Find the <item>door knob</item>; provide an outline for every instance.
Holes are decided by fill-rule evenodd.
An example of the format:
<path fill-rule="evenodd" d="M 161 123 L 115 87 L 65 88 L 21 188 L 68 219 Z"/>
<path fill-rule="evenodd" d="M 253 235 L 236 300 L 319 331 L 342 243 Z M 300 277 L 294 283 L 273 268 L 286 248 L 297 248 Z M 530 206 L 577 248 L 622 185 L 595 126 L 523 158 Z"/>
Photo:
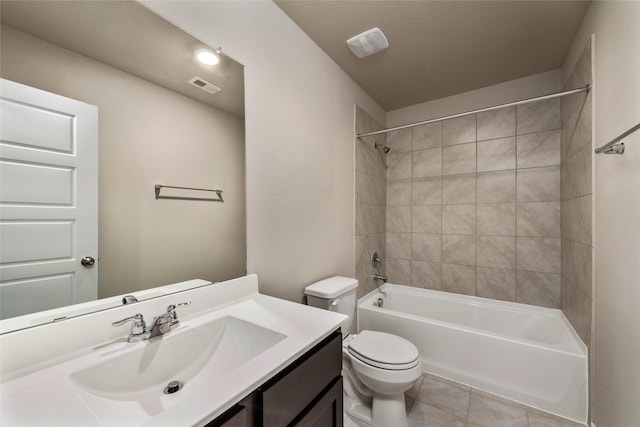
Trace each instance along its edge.
<path fill-rule="evenodd" d="M 86 267 L 92 266 L 95 264 L 95 260 L 93 257 L 87 256 L 83 258 L 82 257 L 81 264 Z"/>

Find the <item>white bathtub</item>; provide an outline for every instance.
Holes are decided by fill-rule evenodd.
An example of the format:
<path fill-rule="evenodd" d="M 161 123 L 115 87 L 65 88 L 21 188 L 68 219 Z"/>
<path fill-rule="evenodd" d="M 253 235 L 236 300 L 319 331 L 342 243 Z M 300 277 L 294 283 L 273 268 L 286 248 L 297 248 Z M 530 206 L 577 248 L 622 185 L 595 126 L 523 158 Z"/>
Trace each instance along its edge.
<path fill-rule="evenodd" d="M 391 284 L 385 284 L 380 289 L 365 296 L 358 303 L 358 330 L 368 329 L 393 333 L 409 340 L 415 344 L 421 355 L 423 370 L 582 423 L 587 421 L 587 349 L 562 313 L 558 310 Z M 380 297 L 383 301 L 382 309 L 373 305 Z"/>

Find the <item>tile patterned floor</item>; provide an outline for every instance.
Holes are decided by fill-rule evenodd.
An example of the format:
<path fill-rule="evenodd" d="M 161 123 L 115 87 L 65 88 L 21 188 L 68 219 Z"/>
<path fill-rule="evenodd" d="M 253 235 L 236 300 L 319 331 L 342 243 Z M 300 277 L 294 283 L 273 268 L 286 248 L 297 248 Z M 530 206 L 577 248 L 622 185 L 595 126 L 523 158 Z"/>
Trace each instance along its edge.
<path fill-rule="evenodd" d="M 584 427 L 584 425 L 551 415 L 543 412 L 470 387 L 435 376 L 425 374 L 421 379 L 407 394 L 408 427 Z M 356 427 L 355 423 L 345 419 L 345 427 Z"/>

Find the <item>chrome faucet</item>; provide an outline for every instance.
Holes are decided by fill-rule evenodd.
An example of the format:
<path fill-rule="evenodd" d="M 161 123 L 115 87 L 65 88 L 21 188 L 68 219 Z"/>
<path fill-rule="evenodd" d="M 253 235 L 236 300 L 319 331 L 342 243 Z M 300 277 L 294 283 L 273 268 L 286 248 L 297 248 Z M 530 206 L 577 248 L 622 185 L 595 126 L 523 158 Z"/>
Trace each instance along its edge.
<path fill-rule="evenodd" d="M 184 306 L 188 306 L 192 302 L 181 303 L 176 305 L 172 304 L 168 306 L 165 313 L 159 316 L 155 317 L 150 327 L 147 328 L 142 314 L 138 313 L 133 316 L 128 317 L 112 323 L 114 327 L 120 326 L 130 321 L 132 322 L 128 342 L 135 342 L 152 338 L 170 331 L 179 325 L 179 321 L 175 310 L 179 307 Z"/>
<path fill-rule="evenodd" d="M 378 274 L 370 275 L 370 278 L 371 276 L 376 284 L 381 285 L 387 282 L 388 278 L 384 275 Z"/>

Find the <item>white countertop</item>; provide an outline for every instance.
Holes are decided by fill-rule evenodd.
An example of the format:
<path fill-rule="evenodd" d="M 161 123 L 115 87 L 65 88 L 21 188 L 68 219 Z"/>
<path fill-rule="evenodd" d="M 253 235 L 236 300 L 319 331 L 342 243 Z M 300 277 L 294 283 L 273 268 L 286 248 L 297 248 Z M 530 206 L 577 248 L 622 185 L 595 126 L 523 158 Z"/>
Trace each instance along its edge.
<path fill-rule="evenodd" d="M 78 352 L 77 356 L 10 379 L 1 385 L 0 404 L 1 410 L 0 423 L 3 427 L 16 426 L 83 426 L 100 425 L 104 426 L 151 425 L 156 426 L 203 425 L 215 418 L 276 374 L 339 327 L 346 316 L 255 293 L 232 300 L 228 300 L 216 309 L 199 311 L 190 317 L 186 316 L 179 327 L 167 334 L 177 334 L 186 328 L 195 327 L 219 318 L 230 316 L 264 327 L 285 336 L 282 340 L 243 364 L 239 369 L 216 375 L 204 369 L 177 393 L 169 395 L 160 394 L 144 401 L 113 400 L 96 396 L 74 385 L 69 376 L 81 369 L 138 346 L 148 345 L 148 341 L 126 343 L 127 328 L 122 329 L 118 340 L 109 339 L 86 350 Z M 194 297 L 193 291 L 188 291 L 190 297 Z M 180 299 L 185 293 L 172 299 Z M 219 288 L 224 293 L 224 285 Z"/>

